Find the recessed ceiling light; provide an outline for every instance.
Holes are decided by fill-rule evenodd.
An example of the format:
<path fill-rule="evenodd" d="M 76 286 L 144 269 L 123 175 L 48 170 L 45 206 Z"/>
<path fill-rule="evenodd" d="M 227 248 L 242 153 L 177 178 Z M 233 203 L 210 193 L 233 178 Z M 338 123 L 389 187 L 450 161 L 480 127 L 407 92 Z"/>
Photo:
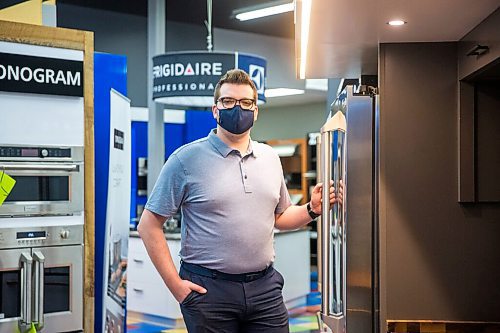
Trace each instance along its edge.
<path fill-rule="evenodd" d="M 233 15 L 239 20 L 244 21 L 264 17 L 283 13 L 287 12 L 294 11 L 295 6 L 293 1 L 285 0 L 287 1 L 277 1 L 262 5 L 263 6 L 256 6 L 244 9 L 233 11 Z"/>
<path fill-rule="evenodd" d="M 281 88 L 274 88 L 270 89 L 266 89 L 265 92 L 265 97 L 268 98 L 286 96 L 304 94 L 305 91 L 301 89 Z"/>
<path fill-rule="evenodd" d="M 392 26 L 399 26 L 403 25 L 407 23 L 406 21 L 401 20 L 397 19 L 399 20 L 392 20 L 386 23 Z"/>

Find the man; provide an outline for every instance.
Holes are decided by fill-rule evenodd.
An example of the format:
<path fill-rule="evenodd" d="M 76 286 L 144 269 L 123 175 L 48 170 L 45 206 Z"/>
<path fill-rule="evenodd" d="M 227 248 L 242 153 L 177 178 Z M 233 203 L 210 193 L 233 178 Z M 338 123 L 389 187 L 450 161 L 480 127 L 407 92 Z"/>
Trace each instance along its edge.
<path fill-rule="evenodd" d="M 281 229 L 296 229 L 308 223 L 321 212 L 321 184 L 315 185 L 310 203 L 302 206 L 291 205 L 279 158 L 271 147 L 251 140 L 250 131 L 258 116 L 257 93 L 254 83 L 244 71 L 237 69 L 227 72 L 216 85 L 212 112 L 219 125 L 207 137 L 185 145 L 172 154 L 164 166 L 142 215 L 138 229 L 151 259 L 169 289 L 180 304 L 187 328 L 190 333 L 210 332 L 223 333 L 249 332 L 282 333 L 288 332 L 288 314 L 282 298 L 283 277 L 272 266 L 274 258 L 273 239 L 274 227 Z M 181 271 L 177 273 L 162 231 L 162 225 L 168 217 L 180 210 L 182 215 Z M 330 203 L 336 203 L 334 191 L 330 188 Z"/>

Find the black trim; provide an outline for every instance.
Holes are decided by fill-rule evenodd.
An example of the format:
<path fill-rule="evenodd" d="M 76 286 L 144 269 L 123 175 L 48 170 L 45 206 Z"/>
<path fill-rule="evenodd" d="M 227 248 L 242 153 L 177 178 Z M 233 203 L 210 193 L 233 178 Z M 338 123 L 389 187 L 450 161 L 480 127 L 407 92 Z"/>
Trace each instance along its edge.
<path fill-rule="evenodd" d="M 25 0 L 0 0 L 0 10 L 6 8 L 22 3 L 27 1 Z"/>

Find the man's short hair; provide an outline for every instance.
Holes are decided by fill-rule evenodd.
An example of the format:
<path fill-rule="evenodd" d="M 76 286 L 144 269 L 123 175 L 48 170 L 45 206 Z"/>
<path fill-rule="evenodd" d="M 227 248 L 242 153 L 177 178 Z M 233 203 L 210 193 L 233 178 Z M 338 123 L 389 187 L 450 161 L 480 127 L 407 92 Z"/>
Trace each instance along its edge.
<path fill-rule="evenodd" d="M 231 69 L 224 74 L 221 78 L 217 84 L 215 88 L 214 99 L 214 104 L 216 104 L 220 96 L 220 90 L 221 86 L 225 83 L 236 84 L 248 85 L 252 88 L 255 101 L 257 103 L 257 90 L 255 85 L 248 74 L 244 71 L 240 69 Z"/>

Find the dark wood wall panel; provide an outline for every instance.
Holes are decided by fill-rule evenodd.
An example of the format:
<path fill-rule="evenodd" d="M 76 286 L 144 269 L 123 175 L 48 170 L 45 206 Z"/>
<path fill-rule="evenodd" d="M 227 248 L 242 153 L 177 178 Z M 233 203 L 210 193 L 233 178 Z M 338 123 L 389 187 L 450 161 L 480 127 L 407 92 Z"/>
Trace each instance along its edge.
<path fill-rule="evenodd" d="M 459 131 L 458 135 L 459 171 L 458 177 L 459 189 L 458 198 L 459 202 L 475 202 L 476 198 L 475 193 L 475 125 L 474 108 L 475 110 L 475 89 L 473 84 L 465 82 L 459 82 L 459 101 Z"/>
<path fill-rule="evenodd" d="M 500 321 L 500 264 L 500 206 L 492 204 L 486 205 L 462 205 L 457 201 L 458 185 L 459 92 L 457 50 L 457 43 L 413 43 L 409 44 L 382 44 L 380 50 L 381 116 L 380 124 L 381 142 L 381 201 L 381 234 L 382 288 L 385 292 L 382 306 L 386 306 L 385 317 L 390 320 Z"/>
<path fill-rule="evenodd" d="M 477 151 L 477 200 L 480 202 L 500 202 L 500 83 L 500 79 L 496 81 L 487 81 L 476 84 L 476 97 L 477 129 L 476 131 L 477 143 L 476 147 Z"/>

